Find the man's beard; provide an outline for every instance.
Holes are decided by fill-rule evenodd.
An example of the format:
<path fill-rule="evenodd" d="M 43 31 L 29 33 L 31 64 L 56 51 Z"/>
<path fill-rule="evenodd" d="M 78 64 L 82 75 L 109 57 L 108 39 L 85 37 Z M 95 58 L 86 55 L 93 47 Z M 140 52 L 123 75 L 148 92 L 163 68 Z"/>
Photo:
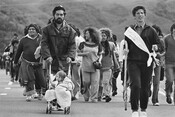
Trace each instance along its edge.
<path fill-rule="evenodd" d="M 55 20 L 55 23 L 60 24 L 64 23 L 63 22 L 63 19 L 59 18 L 53 20 Z"/>

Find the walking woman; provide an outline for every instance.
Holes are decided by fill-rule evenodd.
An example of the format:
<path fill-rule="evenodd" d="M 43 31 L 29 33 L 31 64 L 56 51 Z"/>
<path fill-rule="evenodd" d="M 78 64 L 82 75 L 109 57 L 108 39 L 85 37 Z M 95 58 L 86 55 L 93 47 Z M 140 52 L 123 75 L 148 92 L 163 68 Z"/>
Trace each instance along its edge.
<path fill-rule="evenodd" d="M 117 62 L 116 56 L 114 55 L 115 53 L 114 54 L 115 48 L 115 44 L 113 42 L 109 42 L 109 41 L 112 37 L 112 31 L 108 28 L 101 28 L 100 30 L 102 37 L 101 46 L 102 44 L 102 57 L 101 64 L 102 62 L 102 67 L 100 71 L 100 80 L 99 95 L 102 90 L 102 94 L 100 95 L 105 96 L 102 98 L 107 102 L 111 101 L 111 97 L 110 95 L 112 92 L 112 81 L 111 83 L 112 79 L 111 80 L 112 76 L 112 69 L 116 68 Z M 100 98 L 102 96 L 99 96 L 99 97 Z"/>
<path fill-rule="evenodd" d="M 153 65 L 154 63 L 154 70 L 153 74 L 154 72 L 152 84 L 153 84 L 153 89 L 152 100 L 153 106 L 159 106 L 159 102 L 158 97 L 159 89 L 160 81 L 161 77 L 165 77 L 163 76 L 161 76 L 161 70 L 163 69 L 161 69 L 164 65 L 164 60 L 165 50 L 163 38 L 163 35 L 160 27 L 156 25 L 151 26 L 154 28 L 156 32 L 159 37 L 159 44 L 157 52 L 156 50 L 157 56 L 155 57 L 159 60 L 159 64 L 157 65 L 154 61 Z M 163 71 L 164 73 L 164 68 Z"/>
<path fill-rule="evenodd" d="M 78 54 L 78 56 L 82 56 L 82 72 L 83 78 L 84 92 L 83 96 L 85 101 L 89 101 L 89 97 L 92 102 L 97 102 L 98 89 L 99 85 L 99 71 L 97 68 L 96 70 L 92 63 L 98 59 L 99 59 L 99 63 L 101 61 L 101 57 L 100 55 L 101 51 L 100 40 L 100 34 L 96 28 L 92 27 L 89 27 L 85 29 L 83 33 L 84 33 L 85 42 L 80 43 L 79 50 L 81 51 Z"/>
<path fill-rule="evenodd" d="M 14 61 L 14 63 L 16 66 L 18 62 L 20 57 L 21 57 L 21 65 L 19 71 L 19 77 L 21 85 L 25 87 L 25 95 L 27 96 L 26 101 L 31 101 L 32 97 L 32 95 L 36 93 L 34 88 L 35 82 L 41 86 L 43 90 L 46 88 L 46 83 L 44 77 L 43 71 L 42 69 L 42 65 L 40 62 L 40 58 L 36 59 L 34 53 L 36 49 L 39 45 L 41 37 L 38 33 L 39 33 L 39 31 L 37 25 L 33 24 L 30 24 L 27 28 L 27 35 L 23 37 L 20 41 L 16 54 Z M 40 89 L 39 89 L 37 90 L 42 90 Z"/>

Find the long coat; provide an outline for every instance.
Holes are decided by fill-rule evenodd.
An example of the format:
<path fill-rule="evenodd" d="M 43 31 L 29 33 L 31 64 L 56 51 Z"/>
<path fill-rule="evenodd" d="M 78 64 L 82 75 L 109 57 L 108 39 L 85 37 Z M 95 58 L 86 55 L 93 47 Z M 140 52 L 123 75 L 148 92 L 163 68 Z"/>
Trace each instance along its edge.
<path fill-rule="evenodd" d="M 53 58 L 52 66 L 55 71 L 57 71 L 59 66 L 59 60 L 62 61 L 66 61 L 66 58 L 69 57 L 73 60 L 75 59 L 76 50 L 76 46 L 75 39 L 76 34 L 75 30 L 64 21 L 62 27 L 59 29 L 57 29 L 54 23 L 55 22 L 53 22 L 47 26 L 43 28 L 42 38 L 41 45 L 41 54 L 44 59 L 48 59 L 46 58 L 51 57 Z"/>

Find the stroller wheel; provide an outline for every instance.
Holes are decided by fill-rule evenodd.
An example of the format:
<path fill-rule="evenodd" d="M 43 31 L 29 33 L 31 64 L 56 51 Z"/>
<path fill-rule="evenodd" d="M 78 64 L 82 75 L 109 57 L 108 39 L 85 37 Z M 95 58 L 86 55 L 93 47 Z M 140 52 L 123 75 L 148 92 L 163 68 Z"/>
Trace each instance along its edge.
<path fill-rule="evenodd" d="M 70 114 L 70 107 L 67 107 L 67 114 Z"/>
<path fill-rule="evenodd" d="M 49 114 L 51 114 L 52 110 L 51 106 L 48 111 Z"/>
<path fill-rule="evenodd" d="M 70 112 L 70 107 L 65 107 L 64 110 L 64 114 L 69 114 Z"/>
<path fill-rule="evenodd" d="M 66 106 L 64 109 L 64 114 L 68 113 L 67 112 Z"/>

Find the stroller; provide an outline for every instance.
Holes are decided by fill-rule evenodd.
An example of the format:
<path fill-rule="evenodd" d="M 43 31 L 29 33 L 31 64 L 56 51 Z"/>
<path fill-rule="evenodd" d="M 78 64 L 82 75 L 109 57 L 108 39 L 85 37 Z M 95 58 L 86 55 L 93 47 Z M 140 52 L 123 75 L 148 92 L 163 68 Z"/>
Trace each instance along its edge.
<path fill-rule="evenodd" d="M 71 97 L 71 92 L 67 90 L 66 91 L 64 86 L 63 88 L 60 84 L 60 87 L 59 85 L 54 89 L 52 88 L 50 84 L 49 85 L 49 89 L 46 91 L 45 98 L 47 101 L 46 114 L 51 114 L 53 110 L 54 111 L 62 111 L 65 113 L 63 114 L 68 114 L 70 113 Z M 51 65 L 49 65 L 49 74 L 50 76 L 49 83 L 53 81 L 54 80 L 54 76 L 51 73 Z M 70 76 L 71 72 L 71 64 L 69 64 L 68 74 L 67 78 L 70 82 L 71 74 Z M 60 90 L 60 93 L 57 93 L 56 90 Z M 72 89 L 74 88 L 74 85 L 71 86 L 73 86 Z M 61 96 L 65 96 L 64 98 Z M 57 100 L 58 99 L 60 100 Z"/>

